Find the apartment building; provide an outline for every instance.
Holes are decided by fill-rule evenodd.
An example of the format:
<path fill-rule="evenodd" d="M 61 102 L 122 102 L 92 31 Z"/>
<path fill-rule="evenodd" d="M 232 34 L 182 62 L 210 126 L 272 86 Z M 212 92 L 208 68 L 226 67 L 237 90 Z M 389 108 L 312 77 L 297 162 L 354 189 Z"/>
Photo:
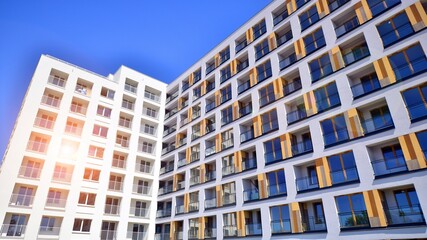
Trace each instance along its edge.
<path fill-rule="evenodd" d="M 0 231 L 0 239 L 148 239 L 148 235 L 154 235 L 156 203 L 158 184 L 157 178 L 160 164 L 161 144 L 166 85 L 152 78 L 122 66 L 113 76 L 104 77 L 49 56 L 42 56 L 27 92 L 3 161 L 0 176 L 1 187 L 0 208 L 0 216 L 2 223 Z"/>
<path fill-rule="evenodd" d="M 427 0 L 288 0 L 272 2 L 170 84 L 165 84 L 123 66 L 113 75 L 103 77 L 49 56 L 42 56 L 26 96 L 1 168 L 2 197 L 0 201 L 1 238 L 36 239 L 238 239 L 427 239 L 426 217 L 427 207 L 427 60 Z"/>
<path fill-rule="evenodd" d="M 425 215 L 427 208 L 426 162 L 427 150 L 427 55 L 427 1 L 412 0 L 287 0 L 274 1 L 203 57 L 167 87 L 167 95 L 157 205 L 155 239 L 283 239 L 427 239 Z"/>

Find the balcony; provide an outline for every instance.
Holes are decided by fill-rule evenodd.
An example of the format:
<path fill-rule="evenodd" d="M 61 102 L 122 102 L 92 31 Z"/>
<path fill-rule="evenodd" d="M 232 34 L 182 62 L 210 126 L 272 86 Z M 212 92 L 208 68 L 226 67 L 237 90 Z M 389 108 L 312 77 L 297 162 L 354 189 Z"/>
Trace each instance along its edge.
<path fill-rule="evenodd" d="M 115 230 L 101 230 L 100 235 L 100 239 L 103 240 L 114 240 L 116 239 L 117 231 Z"/>
<path fill-rule="evenodd" d="M 240 107 L 239 110 L 239 116 L 240 118 L 252 113 L 252 106 L 251 102 L 250 102 L 245 105 Z"/>
<path fill-rule="evenodd" d="M 113 191 L 122 191 L 123 189 L 123 182 L 119 181 L 109 181 L 108 190 Z"/>
<path fill-rule="evenodd" d="M 177 97 L 179 94 L 178 90 L 177 92 L 176 90 L 175 92 L 166 98 L 166 104 L 167 104 Z"/>
<path fill-rule="evenodd" d="M 199 233 L 199 229 L 197 228 L 192 228 L 188 230 L 188 239 L 198 239 Z"/>
<path fill-rule="evenodd" d="M 181 158 L 183 159 L 179 159 L 177 164 L 178 168 L 186 165 L 187 163 L 186 158 Z"/>
<path fill-rule="evenodd" d="M 165 131 L 164 129 L 163 136 L 164 137 L 176 131 L 176 128 L 174 127 L 169 127 L 171 128 L 167 128 Z"/>
<path fill-rule="evenodd" d="M 187 211 L 191 212 L 194 212 L 199 210 L 199 202 L 190 202 L 189 205 L 189 210 Z"/>
<path fill-rule="evenodd" d="M 181 90 L 182 93 L 188 89 L 190 87 L 188 82 L 184 82 L 182 85 L 182 92 Z"/>
<path fill-rule="evenodd" d="M 250 80 L 248 80 L 238 85 L 238 94 L 240 94 L 247 90 L 248 89 L 252 88 L 251 87 L 250 84 Z"/>
<path fill-rule="evenodd" d="M 352 212 L 348 212 L 338 213 L 340 224 L 341 229 L 363 228 L 370 227 L 369 219 L 368 216 L 367 211 L 356 211 Z"/>
<path fill-rule="evenodd" d="M 412 123 L 416 121 L 425 119 L 427 116 L 427 104 L 422 101 L 418 101 L 408 106 L 407 107 L 408 112 Z"/>
<path fill-rule="evenodd" d="M 147 99 L 151 100 L 155 102 L 160 103 L 160 96 L 157 95 L 147 91 L 145 91 L 144 96 Z"/>
<path fill-rule="evenodd" d="M 151 187 L 138 184 L 133 184 L 133 186 L 132 193 L 137 194 L 144 195 L 148 196 L 151 195 Z"/>
<path fill-rule="evenodd" d="M 282 70 L 290 66 L 296 62 L 297 62 L 297 58 L 295 53 L 292 53 L 292 54 L 281 60 L 280 59 L 279 66 L 280 66 L 280 70 Z"/>
<path fill-rule="evenodd" d="M 275 120 L 271 120 L 273 121 L 262 124 L 261 128 L 262 130 L 262 134 L 266 134 L 279 129 L 279 127 L 277 119 Z"/>
<path fill-rule="evenodd" d="M 124 148 L 128 148 L 129 146 L 129 141 L 127 139 L 121 138 L 117 138 L 116 141 L 116 146 L 118 146 Z"/>
<path fill-rule="evenodd" d="M 169 208 L 165 209 L 163 209 L 157 210 L 156 215 L 157 218 L 168 217 L 172 216 L 171 215 L 171 209 Z"/>
<path fill-rule="evenodd" d="M 169 172 L 173 171 L 174 168 L 173 164 L 168 164 L 166 165 L 160 169 L 160 174 L 168 173 Z"/>
<path fill-rule="evenodd" d="M 34 195 L 15 194 L 12 194 L 10 199 L 9 202 L 9 206 L 13 206 L 28 207 L 32 207 L 34 198 Z"/>
<path fill-rule="evenodd" d="M 225 194 L 223 197 L 222 206 L 233 205 L 235 205 L 236 201 L 236 194 L 234 193 L 228 193 L 230 194 Z"/>
<path fill-rule="evenodd" d="M 245 158 L 247 159 L 242 159 L 242 171 L 250 170 L 251 169 L 255 169 L 257 166 L 257 162 L 256 158 Z"/>
<path fill-rule="evenodd" d="M 215 196 L 214 198 L 208 199 L 205 200 L 205 209 L 209 209 L 216 208 L 217 206 L 217 200 Z"/>
<path fill-rule="evenodd" d="M 282 196 L 287 194 L 286 183 L 279 183 L 281 184 L 277 184 L 269 185 L 268 189 L 268 198 L 279 196 Z"/>
<path fill-rule="evenodd" d="M 255 236 L 262 235 L 262 224 L 260 223 L 253 223 L 251 224 L 246 224 L 245 228 L 246 232 L 246 236 Z"/>
<path fill-rule="evenodd" d="M 176 191 L 181 190 L 185 188 L 185 180 L 180 180 L 182 181 L 177 181 L 176 187 Z"/>
<path fill-rule="evenodd" d="M 62 183 L 70 183 L 72 179 L 72 173 L 59 171 L 54 171 L 52 179 L 52 181 Z"/>
<path fill-rule="evenodd" d="M 61 228 L 61 227 L 42 226 L 41 226 L 39 228 L 38 237 L 42 237 L 53 238 L 58 238 Z"/>
<path fill-rule="evenodd" d="M 300 192 L 306 191 L 314 189 L 319 189 L 318 179 L 317 176 L 314 176 L 310 177 L 304 177 L 298 178 L 296 179 L 296 183 L 297 191 Z"/>
<path fill-rule="evenodd" d="M 205 152 L 205 157 L 207 157 L 216 153 L 217 153 L 216 147 L 214 143 L 213 145 L 207 146 L 206 145 Z"/>
<path fill-rule="evenodd" d="M 182 214 L 184 213 L 184 204 L 180 205 L 177 205 L 176 208 L 175 215 Z"/>
<path fill-rule="evenodd" d="M 381 89 L 381 86 L 377 78 L 371 80 L 374 82 L 371 84 L 369 84 L 359 83 L 352 86 L 351 85 L 352 94 L 353 92 L 353 97 L 356 98 L 367 94 L 376 91 L 377 89 Z"/>
<path fill-rule="evenodd" d="M 287 114 L 287 119 L 288 125 L 294 123 L 303 119 L 307 118 L 307 114 L 306 109 L 297 109 L 299 110 L 292 111 L 288 113 Z"/>
<path fill-rule="evenodd" d="M 6 236 L 9 238 L 21 238 L 23 239 L 25 237 L 26 225 L 10 224 L 3 224 L 0 230 L 0 235 L 1 237 Z"/>
<path fill-rule="evenodd" d="M 273 235 L 276 234 L 291 233 L 291 224 L 290 219 L 282 219 L 278 220 L 272 220 L 270 223 L 271 227 L 271 231 Z"/>
<path fill-rule="evenodd" d="M 169 193 L 173 191 L 173 185 L 165 185 L 167 186 L 160 187 L 158 193 L 160 195 Z"/>
<path fill-rule="evenodd" d="M 190 159 L 190 163 L 200 160 L 200 152 L 193 152 L 192 154 L 191 152 Z"/>
<path fill-rule="evenodd" d="M 377 177 L 381 176 L 385 176 L 391 174 L 408 171 L 407 167 L 406 162 L 403 156 L 399 156 L 395 157 L 390 157 L 386 159 L 381 159 L 375 160 L 371 162 L 373 167 L 375 176 Z"/>
<path fill-rule="evenodd" d="M 284 9 L 284 10 L 277 14 L 276 13 L 273 19 L 273 25 L 275 26 L 281 22 L 286 18 L 287 18 L 289 14 L 288 13 L 287 9 Z"/>
<path fill-rule="evenodd" d="M 226 237 L 237 237 L 238 235 L 238 233 L 237 226 L 233 225 L 227 225 L 223 227 L 223 236 Z"/>
<path fill-rule="evenodd" d="M 30 140 L 28 142 L 26 150 L 29 151 L 35 152 L 43 154 L 46 154 L 48 147 L 48 143 L 44 142 Z"/>
<path fill-rule="evenodd" d="M 81 115 L 86 115 L 87 109 L 88 108 L 84 107 L 81 105 L 76 104 L 72 103 L 70 106 L 70 112 Z"/>
<path fill-rule="evenodd" d="M 149 165 L 144 164 L 136 163 L 135 167 L 135 171 L 140 173 L 144 173 L 151 174 L 153 173 L 153 167 Z"/>
<path fill-rule="evenodd" d="M 122 118 L 120 118 L 119 121 L 119 126 L 130 129 L 132 126 L 132 121 Z"/>
<path fill-rule="evenodd" d="M 105 204 L 104 210 L 104 214 L 111 215 L 119 215 L 120 206 L 118 205 Z"/>
<path fill-rule="evenodd" d="M 249 65 L 249 60 L 247 59 L 237 64 L 236 69 L 236 74 L 242 71 L 248 67 Z"/>
<path fill-rule="evenodd" d="M 340 184 L 358 181 L 359 180 L 358 173 L 356 167 L 352 168 L 349 168 L 337 171 L 331 171 L 330 174 L 332 181 L 332 185 Z"/>
<path fill-rule="evenodd" d="M 154 155 L 154 148 L 151 146 L 146 145 L 142 144 L 139 144 L 138 147 L 138 152 L 141 152 L 146 153 L 152 155 Z"/>
<path fill-rule="evenodd" d="M 300 80 L 298 79 L 284 85 L 283 88 L 284 96 L 286 96 L 296 91 L 301 89 L 302 87 Z"/>
<path fill-rule="evenodd" d="M 240 134 L 240 139 L 241 143 L 243 143 L 251 140 L 254 139 L 254 130 L 252 125 L 250 129 L 245 131 Z"/>
<path fill-rule="evenodd" d="M 216 171 L 208 171 L 210 172 L 206 172 L 205 177 L 205 182 L 211 181 L 216 179 Z"/>
<path fill-rule="evenodd" d="M 207 84 L 206 89 L 206 93 L 208 93 L 214 89 L 215 87 L 215 82 L 211 82 Z"/>
<path fill-rule="evenodd" d="M 283 159 L 281 149 L 279 149 L 279 150 L 271 152 L 267 152 L 264 154 L 264 158 L 267 165 L 268 164 L 273 163 L 279 161 Z"/>
<path fill-rule="evenodd" d="M 50 96 L 44 95 L 43 96 L 41 101 L 41 105 L 42 104 L 56 108 L 59 108 L 61 101 L 59 98 L 55 98 Z"/>
<path fill-rule="evenodd" d="M 45 206 L 47 208 L 61 208 L 61 209 L 65 208 L 67 201 L 67 199 L 65 198 L 47 198 Z"/>
<path fill-rule="evenodd" d="M 51 120 L 45 118 L 37 117 L 36 118 L 34 124 L 34 126 L 51 130 L 53 129 L 54 125 L 55 122 Z"/>
<path fill-rule="evenodd" d="M 165 114 L 165 120 L 169 119 L 171 117 L 177 113 L 179 111 L 177 110 L 179 109 L 175 108 L 170 111 L 166 113 Z"/>
<path fill-rule="evenodd" d="M 361 119 L 361 124 L 365 135 L 374 133 L 379 131 L 386 130 L 392 128 L 394 128 L 394 124 L 391 117 L 390 113 L 385 113 L 382 117 L 383 119 L 387 119 L 386 121 L 375 119 Z"/>
<path fill-rule="evenodd" d="M 287 42 L 293 38 L 293 35 L 291 30 L 288 31 L 281 36 L 277 36 L 277 38 L 276 42 L 278 47 L 282 45 Z"/>
<path fill-rule="evenodd" d="M 196 175 L 198 176 L 194 176 L 190 178 L 190 186 L 197 185 L 195 184 L 200 184 L 200 176 Z"/>
<path fill-rule="evenodd" d="M 56 86 L 61 88 L 65 88 L 66 84 L 66 80 L 63 78 L 56 76 L 54 76 L 50 75 L 48 79 L 48 83 Z"/>
<path fill-rule="evenodd" d="M 330 2 L 328 6 L 329 6 L 329 11 L 332 12 L 342 6 L 346 3 L 350 1 L 351 0 L 337 0 Z"/>
<path fill-rule="evenodd" d="M 125 82 L 124 90 L 131 93 L 136 94 L 137 92 L 137 87 L 136 87 L 130 84 L 126 83 Z"/>
<path fill-rule="evenodd" d="M 216 69 L 215 63 L 213 62 L 209 64 L 207 64 L 206 69 L 206 75 L 207 75 L 212 72 L 212 71 Z"/>
<path fill-rule="evenodd" d="M 33 179 L 40 179 L 41 169 L 41 167 L 37 167 L 24 165 L 22 166 L 21 166 L 19 171 L 18 173 L 18 177 Z"/>
<path fill-rule="evenodd" d="M 360 26 L 360 24 L 357 16 L 356 15 L 350 19 L 342 24 L 335 28 L 335 30 L 337 37 L 338 38 L 351 31 L 356 28 Z"/>
<path fill-rule="evenodd" d="M 313 150 L 312 141 L 310 140 L 304 140 L 306 141 L 301 141 L 291 145 L 292 155 L 293 156 L 300 155 L 305 153 L 312 152 Z"/>
<path fill-rule="evenodd" d="M 326 133 L 323 135 L 325 146 L 326 147 L 334 145 L 345 141 L 349 140 L 349 137 L 348 132 L 346 127 L 342 127 L 344 128 L 339 128 L 334 132 Z"/>
<path fill-rule="evenodd" d="M 122 101 L 122 103 L 121 107 L 128 110 L 133 111 L 134 109 L 134 103 L 129 101 Z"/>
<path fill-rule="evenodd" d="M 244 190 L 243 194 L 243 198 L 244 202 L 248 202 L 258 200 L 260 199 L 259 192 L 259 190 L 254 188 L 252 189 Z"/>
<path fill-rule="evenodd" d="M 222 143 L 221 144 L 221 150 L 224 150 L 230 148 L 234 146 L 233 138 L 229 138 L 227 139 L 223 139 Z"/>
<path fill-rule="evenodd" d="M 146 232 L 138 231 L 129 231 L 128 230 L 127 235 L 128 240 L 129 238 L 133 240 L 145 240 L 146 238 Z"/>
<path fill-rule="evenodd" d="M 206 104 L 205 108 L 206 110 L 205 109 L 206 113 L 207 113 L 214 109 L 215 107 L 216 109 L 216 105 L 215 101 L 213 101 L 211 102 L 207 104 Z"/>
<path fill-rule="evenodd" d="M 414 206 L 393 207 L 385 208 L 384 211 L 387 218 L 387 220 L 388 226 L 407 225 L 425 225 L 425 221 L 423 213 L 421 208 L 420 205 L 412 205 Z"/>
<path fill-rule="evenodd" d="M 237 53 L 244 49 L 248 44 L 248 43 L 246 39 L 245 37 L 245 39 L 238 43 L 237 44 L 235 48 L 236 53 Z"/>
<path fill-rule="evenodd" d="M 144 115 L 157 120 L 158 118 L 158 114 L 157 112 L 147 108 L 143 108 L 142 115 Z"/>
<path fill-rule="evenodd" d="M 360 60 L 368 56 L 370 56 L 370 53 L 366 43 L 365 43 L 360 46 L 354 48 L 349 52 L 343 55 L 343 59 L 345 64 L 345 66 L 347 66 Z"/>
<path fill-rule="evenodd" d="M 175 145 L 173 144 L 170 145 L 165 148 L 163 148 L 161 154 L 164 155 L 176 149 Z"/>
<path fill-rule="evenodd" d="M 205 228 L 204 234 L 205 238 L 216 238 L 217 236 L 217 229 L 215 228 Z"/>
<path fill-rule="evenodd" d="M 302 219 L 302 227 L 303 232 L 314 232 L 325 231 L 327 230 L 326 226 L 326 222 L 324 217 L 320 216 L 315 217 L 313 216 L 308 216 L 308 218 L 304 219 Z"/>
<path fill-rule="evenodd" d="M 383 1 L 378 1 L 374 4 L 376 5 L 370 5 L 370 9 L 372 13 L 373 17 L 377 16 L 382 13 L 393 7 L 398 4 L 400 4 L 400 0 L 381 0 Z"/>

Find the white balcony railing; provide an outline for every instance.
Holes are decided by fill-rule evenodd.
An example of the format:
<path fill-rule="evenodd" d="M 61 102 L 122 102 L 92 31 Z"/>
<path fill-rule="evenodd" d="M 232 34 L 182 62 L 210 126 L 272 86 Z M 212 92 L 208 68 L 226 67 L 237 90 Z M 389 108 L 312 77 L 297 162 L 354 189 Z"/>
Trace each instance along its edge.
<path fill-rule="evenodd" d="M 40 167 L 36 167 L 23 165 L 22 167 L 21 165 L 19 172 L 18 171 L 18 176 L 23 178 L 38 179 L 40 178 L 41 169 Z"/>
<path fill-rule="evenodd" d="M 41 153 L 46 153 L 48 148 L 48 143 L 45 142 L 35 141 L 30 140 L 27 145 L 27 150 L 30 151 Z"/>
<path fill-rule="evenodd" d="M 50 96 L 44 95 L 43 96 L 41 102 L 42 104 L 56 108 L 59 108 L 61 101 L 59 98 L 55 98 Z"/>
<path fill-rule="evenodd" d="M 47 129 L 53 129 L 54 125 L 55 122 L 44 118 L 38 117 L 36 117 L 34 124 L 34 126 Z"/>

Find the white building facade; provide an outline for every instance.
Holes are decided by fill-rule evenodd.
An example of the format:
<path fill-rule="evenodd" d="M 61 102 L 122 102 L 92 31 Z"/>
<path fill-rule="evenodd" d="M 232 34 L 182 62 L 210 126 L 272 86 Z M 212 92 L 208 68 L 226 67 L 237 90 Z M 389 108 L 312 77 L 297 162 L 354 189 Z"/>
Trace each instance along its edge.
<path fill-rule="evenodd" d="M 427 2 L 423 0 L 288 0 L 272 2 L 170 84 L 165 84 L 122 66 L 115 74 L 105 78 L 47 56 L 42 57 L 26 96 L 6 153 L 0 175 L 4 193 L 0 201 L 0 217 L 3 221 L 0 238 L 49 239 L 234 239 L 243 237 L 253 239 L 427 239 L 426 217 L 427 207 L 427 57 Z"/>

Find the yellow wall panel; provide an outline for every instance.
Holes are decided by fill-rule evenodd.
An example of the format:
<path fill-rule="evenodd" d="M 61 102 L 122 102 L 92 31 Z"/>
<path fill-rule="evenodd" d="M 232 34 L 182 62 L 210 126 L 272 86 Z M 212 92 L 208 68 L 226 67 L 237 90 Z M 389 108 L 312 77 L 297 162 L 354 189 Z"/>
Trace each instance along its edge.
<path fill-rule="evenodd" d="M 290 203 L 289 205 L 291 213 L 291 219 L 292 233 L 298 233 L 302 232 L 302 227 L 301 214 L 300 207 L 299 203 L 293 202 L 295 203 Z"/>

